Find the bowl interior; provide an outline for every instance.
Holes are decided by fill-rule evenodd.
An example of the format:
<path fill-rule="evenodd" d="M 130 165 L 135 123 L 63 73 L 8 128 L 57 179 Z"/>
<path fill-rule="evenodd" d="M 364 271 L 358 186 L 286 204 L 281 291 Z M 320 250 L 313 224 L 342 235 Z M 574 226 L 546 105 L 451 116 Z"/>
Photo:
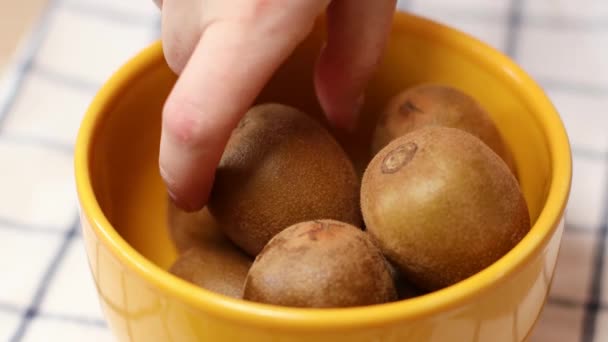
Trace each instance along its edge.
<path fill-rule="evenodd" d="M 354 136 L 337 136 L 362 172 L 369 157 L 368 146 L 377 114 L 389 97 L 404 88 L 420 82 L 442 82 L 458 87 L 474 96 L 489 112 L 505 138 L 517 165 L 517 173 L 534 223 L 544 207 L 552 179 L 552 153 L 547 135 L 550 127 L 544 123 L 551 114 L 541 110 L 530 95 L 530 81 L 510 64 L 501 65 L 508 61 L 501 55 L 461 34 L 417 17 L 401 15 L 397 17 L 385 55 L 369 87 L 360 125 Z M 105 216 L 122 238 L 147 259 L 166 270 L 176 258 L 176 252 L 168 237 L 165 214 L 166 204 L 165 190 L 159 174 L 157 161 L 162 105 L 176 78 L 163 61 L 161 46 L 157 43 L 148 49 L 146 57 L 137 71 L 125 77 L 128 85 L 112 92 L 109 102 L 105 103 L 91 141 L 89 167 L 94 194 Z M 277 101 L 298 107 L 323 121 L 314 92 L 312 79 L 314 63 L 324 36 L 323 27 L 319 26 L 278 71 L 258 98 L 258 102 Z"/>

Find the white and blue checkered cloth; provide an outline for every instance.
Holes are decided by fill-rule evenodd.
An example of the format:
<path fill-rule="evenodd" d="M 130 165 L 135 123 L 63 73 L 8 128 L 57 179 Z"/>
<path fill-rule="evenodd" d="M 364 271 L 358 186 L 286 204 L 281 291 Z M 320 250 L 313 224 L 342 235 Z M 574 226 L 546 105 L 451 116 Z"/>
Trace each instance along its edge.
<path fill-rule="evenodd" d="M 160 26 L 159 13 L 151 0 L 49 0 L 48 6 L 8 68 L 0 71 L 0 275 L 0 341 L 112 341 L 113 337 L 103 319 L 87 264 L 77 219 L 77 206 L 72 163 L 73 145 L 82 116 L 99 87 L 126 60 L 159 37 Z M 574 156 L 574 176 L 565 233 L 550 298 L 530 340 L 536 342 L 608 342 L 608 265 L 605 261 L 608 226 L 608 69 L 608 0 L 411 0 L 398 2 L 400 8 L 435 19 L 469 33 L 510 55 L 544 87 L 562 115 L 572 143 Z"/>

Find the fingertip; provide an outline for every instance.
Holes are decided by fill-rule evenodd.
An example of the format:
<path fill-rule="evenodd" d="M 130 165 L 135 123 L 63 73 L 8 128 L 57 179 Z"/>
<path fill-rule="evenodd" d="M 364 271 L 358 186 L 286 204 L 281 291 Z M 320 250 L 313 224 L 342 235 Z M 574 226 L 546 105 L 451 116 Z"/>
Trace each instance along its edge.
<path fill-rule="evenodd" d="M 163 169 L 161 166 L 161 178 L 162 178 L 166 188 L 166 193 L 174 205 L 187 212 L 194 212 L 203 208 L 206 204 L 208 200 L 209 194 L 209 190 L 193 191 L 195 188 L 190 188 L 189 191 L 185 191 L 186 189 L 175 186 L 175 183 L 172 183 L 171 179 L 163 175 Z"/>
<path fill-rule="evenodd" d="M 363 105 L 365 96 L 360 84 L 356 82 L 349 82 L 349 78 L 342 74 L 343 69 L 335 65 L 336 59 L 329 55 L 326 49 L 323 49 L 320 55 L 315 68 L 315 77 L 314 81 L 315 89 L 319 102 L 325 113 L 328 120 L 335 128 L 347 131 L 352 131 L 356 128 L 359 115 Z"/>
<path fill-rule="evenodd" d="M 194 187 L 186 187 L 180 184 L 168 169 L 167 166 L 172 165 L 172 161 L 167 161 L 166 154 L 161 152 L 159 160 L 159 165 L 160 175 L 166 189 L 167 194 L 174 205 L 187 212 L 192 212 L 200 209 L 206 204 L 207 197 L 203 191 L 194 191 Z M 161 151 L 166 149 L 161 148 Z"/>
<path fill-rule="evenodd" d="M 170 199 L 174 205 L 182 210 L 182 211 L 192 213 L 190 212 L 195 212 L 200 210 L 206 205 L 206 201 L 196 200 L 192 200 L 185 196 L 179 196 L 174 193 L 170 188 L 167 188 L 167 194 Z"/>
<path fill-rule="evenodd" d="M 211 157 L 202 149 L 192 145 L 192 129 L 186 132 L 175 129 L 184 125 L 166 124 L 173 121 L 177 115 L 173 111 L 162 114 L 174 119 L 163 120 L 163 124 L 160 142 L 159 161 L 160 176 L 164 183 L 168 194 L 176 206 L 185 211 L 190 212 L 201 209 L 206 203 L 212 181 L 213 175 L 209 175 L 212 171 L 205 167 L 211 164 Z"/>
<path fill-rule="evenodd" d="M 385 46 L 395 5 L 395 0 L 382 0 L 371 2 L 355 2 L 344 0 L 333 0 L 328 11 L 328 37 L 327 44 L 322 50 L 318 59 L 315 72 L 315 88 L 320 103 L 330 122 L 339 127 L 352 130 L 356 126 L 358 117 L 363 104 L 365 90 L 379 63 Z"/>

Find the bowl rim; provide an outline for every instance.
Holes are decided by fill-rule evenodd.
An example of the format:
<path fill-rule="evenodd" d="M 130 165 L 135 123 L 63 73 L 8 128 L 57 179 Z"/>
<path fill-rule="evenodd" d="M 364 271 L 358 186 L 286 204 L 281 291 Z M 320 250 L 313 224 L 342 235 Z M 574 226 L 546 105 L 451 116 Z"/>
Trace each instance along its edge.
<path fill-rule="evenodd" d="M 547 244 L 562 219 L 570 191 L 572 172 L 572 160 L 568 136 L 558 113 L 542 89 L 528 74 L 506 55 L 483 42 L 463 32 L 427 18 L 408 13 L 396 11 L 394 31 L 404 30 L 426 39 L 430 39 L 449 46 L 481 64 L 493 74 L 498 75 L 521 96 L 526 106 L 541 114 L 535 117 L 547 143 L 552 167 L 551 180 L 545 206 L 528 234 L 513 249 L 487 268 L 456 284 L 425 295 L 395 302 L 363 307 L 322 309 L 292 308 L 256 303 L 227 297 L 198 287 L 174 276 L 145 258 L 122 238 L 103 213 L 94 193 L 90 175 L 91 157 L 96 137 L 105 120 L 106 115 L 120 98 L 120 94 L 134 81 L 148 70 L 165 65 L 161 41 L 154 42 L 122 65 L 99 90 L 86 111 L 77 136 L 74 155 L 74 165 L 77 193 L 82 216 L 103 243 L 121 263 L 167 295 L 210 314 L 243 324 L 278 329 L 329 331 L 356 327 L 360 328 L 383 325 L 392 322 L 418 319 L 449 310 L 491 289 L 523 267 Z"/>

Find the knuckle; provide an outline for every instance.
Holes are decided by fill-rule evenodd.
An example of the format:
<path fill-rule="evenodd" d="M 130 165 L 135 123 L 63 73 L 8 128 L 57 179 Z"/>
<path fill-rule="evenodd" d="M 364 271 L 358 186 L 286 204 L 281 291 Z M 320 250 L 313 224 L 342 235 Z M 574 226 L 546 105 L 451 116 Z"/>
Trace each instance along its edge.
<path fill-rule="evenodd" d="M 274 12 L 278 10 L 285 6 L 285 1 L 281 0 L 258 0 L 251 2 L 251 10 L 249 14 L 253 19 L 261 15 L 265 15 L 270 12 Z"/>
<path fill-rule="evenodd" d="M 202 31 L 197 22 L 193 22 L 187 17 L 184 22 L 178 22 L 176 18 L 172 17 L 163 19 L 161 36 L 163 53 L 166 63 L 173 72 L 177 74 L 181 74 L 200 39 Z"/>
<path fill-rule="evenodd" d="M 288 2 L 281 0 L 257 0 L 251 2 L 247 9 L 241 12 L 241 14 L 237 17 L 237 21 L 245 27 L 250 28 L 254 27 L 268 35 L 275 36 L 284 36 L 299 40 L 304 28 L 310 24 L 307 15 L 293 15 L 296 11 L 300 14 L 307 11 L 299 10 L 299 7 L 311 7 L 311 5 L 305 3 L 310 0 Z"/>
<path fill-rule="evenodd" d="M 163 54 L 166 62 L 170 69 L 177 74 L 179 73 L 180 55 L 179 47 L 176 41 L 166 34 L 164 34 L 162 45 Z"/>
<path fill-rule="evenodd" d="M 163 111 L 163 128 L 181 145 L 189 147 L 197 147 L 203 144 L 206 136 L 207 128 L 201 119 L 202 115 L 201 111 L 193 102 L 186 99 L 170 98 L 166 102 Z"/>
<path fill-rule="evenodd" d="M 193 45 L 194 43 L 187 43 L 182 40 L 179 36 L 174 34 L 170 34 L 170 36 L 163 40 L 163 53 L 167 64 L 172 71 L 177 74 L 181 74 L 192 52 L 193 47 L 188 45 Z"/>

